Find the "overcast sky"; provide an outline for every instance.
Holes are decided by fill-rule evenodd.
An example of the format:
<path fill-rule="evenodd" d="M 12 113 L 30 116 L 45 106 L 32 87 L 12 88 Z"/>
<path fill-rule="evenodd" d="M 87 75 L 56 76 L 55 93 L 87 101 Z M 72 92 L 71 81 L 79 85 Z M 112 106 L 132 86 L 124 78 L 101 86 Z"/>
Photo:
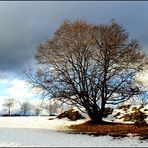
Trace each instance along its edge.
<path fill-rule="evenodd" d="M 38 44 L 47 40 L 61 23 L 63 20 L 68 19 L 74 20 L 84 18 L 91 23 L 107 23 L 114 18 L 118 23 L 122 24 L 125 29 L 130 33 L 131 37 L 134 37 L 139 40 L 139 42 L 143 50 L 148 53 L 148 2 L 144 1 L 140 2 L 134 1 L 109 1 L 111 2 L 103 1 L 80 1 L 82 2 L 76 1 L 60 1 L 44 1 L 46 2 L 38 1 L 4 1 L 0 1 L 0 80 L 10 80 L 11 82 L 19 78 L 20 80 L 22 71 L 27 67 L 32 65 L 35 63 L 34 58 L 34 53 Z M 4 83 L 0 84 L 0 88 L 2 93 L 2 87 L 5 90 Z"/>

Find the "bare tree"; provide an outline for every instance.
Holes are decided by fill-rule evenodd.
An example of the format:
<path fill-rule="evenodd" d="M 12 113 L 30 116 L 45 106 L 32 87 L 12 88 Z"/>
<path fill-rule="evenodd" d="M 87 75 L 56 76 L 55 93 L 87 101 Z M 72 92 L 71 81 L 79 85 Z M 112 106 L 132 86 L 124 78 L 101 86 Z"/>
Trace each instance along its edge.
<path fill-rule="evenodd" d="M 31 105 L 28 101 L 24 101 L 21 105 L 21 109 L 20 107 L 21 111 L 21 115 L 22 113 L 25 117 L 27 115 L 28 111 L 32 110 L 31 109 Z"/>
<path fill-rule="evenodd" d="M 37 117 L 38 115 L 39 117 L 40 111 L 41 113 L 41 108 L 40 107 L 36 107 L 35 106 L 34 111 Z"/>
<path fill-rule="evenodd" d="M 76 21 L 72 22 L 65 20 L 61 25 L 56 31 L 52 37 L 45 43 L 40 44 L 38 48 L 37 52 L 35 56 L 38 62 L 38 69 L 36 73 L 33 74 L 31 70 L 26 71 L 27 80 L 31 83 L 33 87 L 37 87 L 41 89 L 46 95 L 51 94 L 59 99 L 64 100 L 70 100 L 74 106 L 75 105 L 79 108 L 84 107 L 91 120 L 95 123 L 102 123 L 102 120 L 105 107 L 106 104 L 117 104 L 132 98 L 139 97 L 145 92 L 143 89 L 143 85 L 137 82 L 135 77 L 137 73 L 143 71 L 148 63 L 148 60 L 144 53 L 141 51 L 137 41 L 129 38 L 129 34 L 125 31 L 123 27 L 114 21 L 112 21 L 108 24 L 104 25 L 100 25 L 90 24 L 85 21 L 81 20 Z"/>
<path fill-rule="evenodd" d="M 10 98 L 6 99 L 3 105 L 3 106 L 7 108 L 8 112 L 8 115 L 11 116 L 11 110 L 14 105 L 14 99 L 13 98 Z"/>
<path fill-rule="evenodd" d="M 33 109 L 34 107 L 34 112 L 36 116 L 40 116 L 38 115 L 40 114 L 42 110 L 42 105 L 44 104 L 38 104 L 34 105 Z"/>
<path fill-rule="evenodd" d="M 60 105 L 58 104 L 57 99 L 53 98 L 55 99 L 52 99 L 48 100 L 48 104 L 47 102 L 45 106 L 46 110 L 50 113 L 48 114 L 51 115 L 57 113 L 57 111 Z"/>

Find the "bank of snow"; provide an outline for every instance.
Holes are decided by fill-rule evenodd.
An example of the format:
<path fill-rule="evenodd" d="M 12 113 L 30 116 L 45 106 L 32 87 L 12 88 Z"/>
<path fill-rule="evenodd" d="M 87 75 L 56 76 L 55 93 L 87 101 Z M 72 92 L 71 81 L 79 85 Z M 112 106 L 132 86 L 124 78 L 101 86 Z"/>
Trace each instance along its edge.
<path fill-rule="evenodd" d="M 146 115 L 145 121 L 148 123 L 148 104 L 147 104 L 142 107 L 140 106 L 142 105 L 135 105 L 125 104 L 130 106 L 129 107 L 129 108 L 126 109 L 122 108 L 121 109 L 117 108 L 113 109 L 113 110 L 112 114 L 109 115 L 105 118 L 103 119 L 106 121 L 113 122 L 130 124 L 134 123 L 134 122 L 130 120 L 131 121 L 124 121 L 124 118 L 123 118 L 126 114 L 130 114 L 135 112 L 135 110 L 138 110 L 142 112 Z M 137 109 L 132 109 L 135 108 Z M 116 114 L 118 113 L 119 115 Z"/>

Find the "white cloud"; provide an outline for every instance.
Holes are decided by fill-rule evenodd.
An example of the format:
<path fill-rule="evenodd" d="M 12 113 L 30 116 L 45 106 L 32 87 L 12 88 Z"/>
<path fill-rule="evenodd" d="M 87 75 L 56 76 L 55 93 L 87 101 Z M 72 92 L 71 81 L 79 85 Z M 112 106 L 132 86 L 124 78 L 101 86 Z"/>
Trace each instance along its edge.
<path fill-rule="evenodd" d="M 10 80 L 4 79 L 0 79 L 0 90 L 1 88 L 0 97 L 0 114 L 5 113 L 7 113 L 6 107 L 3 106 L 4 103 L 7 98 L 9 98 L 9 97 L 14 99 L 14 107 L 12 109 L 12 113 L 17 113 L 20 109 L 20 103 L 27 101 L 33 105 L 38 106 L 40 106 L 42 102 L 42 100 L 36 95 L 40 90 L 36 88 L 32 89 L 30 88 L 25 80 L 15 79 Z"/>
<path fill-rule="evenodd" d="M 4 84 L 8 83 L 8 80 L 6 79 L 0 79 L 0 84 Z"/>
<path fill-rule="evenodd" d="M 22 80 L 14 79 L 11 81 L 10 82 L 10 87 L 5 90 L 5 94 L 8 96 L 10 96 L 14 98 L 23 98 L 21 99 L 26 98 L 30 98 L 34 96 L 34 95 L 30 89 L 29 88 L 26 81 Z"/>
<path fill-rule="evenodd" d="M 4 96 L 0 96 L 0 108 L 4 102 L 4 100 L 8 97 Z"/>

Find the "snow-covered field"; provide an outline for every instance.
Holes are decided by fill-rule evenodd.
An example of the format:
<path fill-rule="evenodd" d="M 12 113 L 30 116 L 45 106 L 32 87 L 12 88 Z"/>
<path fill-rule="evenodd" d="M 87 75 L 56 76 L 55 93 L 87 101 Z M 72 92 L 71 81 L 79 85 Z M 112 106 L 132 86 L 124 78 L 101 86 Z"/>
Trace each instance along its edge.
<path fill-rule="evenodd" d="M 77 124 L 86 121 L 86 119 L 84 120 L 78 120 L 77 122 L 73 121 L 69 121 L 68 119 L 59 119 L 49 120 L 48 121 L 49 117 L 0 117 L 0 146 L 3 147 L 9 147 L 13 146 L 18 147 L 100 147 L 147 147 L 148 145 L 148 141 L 144 140 L 140 141 L 138 137 L 134 137 L 131 135 L 127 136 L 129 137 L 115 139 L 109 136 L 98 136 L 98 137 L 86 135 L 76 134 L 69 134 L 65 132 L 61 132 L 64 130 L 67 130 L 67 126 L 73 124 Z"/>

